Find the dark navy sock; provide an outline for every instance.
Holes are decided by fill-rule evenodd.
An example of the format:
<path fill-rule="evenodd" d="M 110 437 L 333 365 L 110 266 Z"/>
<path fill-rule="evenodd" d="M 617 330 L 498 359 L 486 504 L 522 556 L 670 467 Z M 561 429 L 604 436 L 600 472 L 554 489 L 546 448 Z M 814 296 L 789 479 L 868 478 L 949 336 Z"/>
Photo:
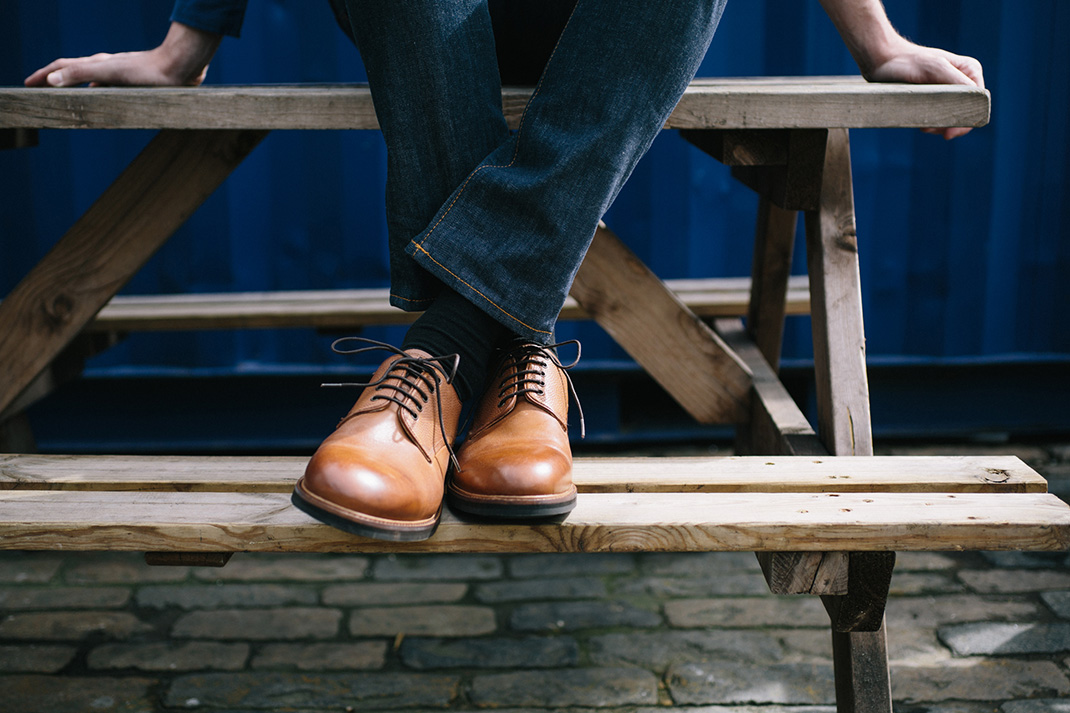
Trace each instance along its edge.
<path fill-rule="evenodd" d="M 449 288 L 444 288 L 432 304 L 409 329 L 402 344 L 403 349 L 420 349 L 434 356 L 460 355 L 454 385 L 462 402 L 481 395 L 484 381 L 496 348 L 514 336 L 512 332 L 460 295 Z"/>

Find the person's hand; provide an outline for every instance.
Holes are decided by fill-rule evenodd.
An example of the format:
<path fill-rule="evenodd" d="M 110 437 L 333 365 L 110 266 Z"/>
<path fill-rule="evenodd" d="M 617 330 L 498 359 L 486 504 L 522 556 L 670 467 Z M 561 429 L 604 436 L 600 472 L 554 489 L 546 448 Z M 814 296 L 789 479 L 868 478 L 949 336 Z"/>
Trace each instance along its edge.
<path fill-rule="evenodd" d="M 158 86 L 197 86 L 203 82 L 210 61 L 221 39 L 220 35 L 206 32 L 175 22 L 160 46 L 150 50 L 112 54 L 102 53 L 86 57 L 56 60 L 36 71 L 24 80 L 27 87 L 71 87 L 86 84 L 90 86 L 117 85 Z"/>
<path fill-rule="evenodd" d="M 900 35 L 891 24 L 880 0 L 819 0 L 843 39 L 865 78 L 872 82 L 892 82 L 971 85 L 984 88 L 981 64 L 973 58 L 956 55 L 943 50 L 914 44 Z M 943 135 L 947 140 L 970 132 L 967 126 L 958 128 L 922 129 L 928 133 Z"/>
<path fill-rule="evenodd" d="M 900 50 L 864 72 L 866 79 L 873 82 L 899 82 L 925 84 L 959 84 L 984 88 L 983 70 L 979 61 L 971 57 L 957 55 L 940 49 L 916 45 L 905 41 Z M 964 135 L 971 130 L 967 127 L 951 128 L 927 128 L 921 130 L 927 133 L 942 135 L 946 140 Z"/>

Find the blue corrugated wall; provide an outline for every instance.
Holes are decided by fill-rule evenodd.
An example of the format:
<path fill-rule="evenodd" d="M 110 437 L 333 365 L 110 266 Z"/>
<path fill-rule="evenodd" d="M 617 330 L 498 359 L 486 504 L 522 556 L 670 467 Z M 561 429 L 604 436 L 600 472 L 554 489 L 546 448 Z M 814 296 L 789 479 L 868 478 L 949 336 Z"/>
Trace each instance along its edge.
<path fill-rule="evenodd" d="M 888 0 L 889 13 L 904 35 L 982 59 L 994 101 L 991 125 L 950 143 L 909 130 L 855 131 L 852 144 L 869 352 L 872 359 L 1014 358 L 1023 354 L 1070 354 L 1070 146 L 1068 108 L 1070 93 L 1070 3 L 1060 0 Z M 274 133 L 128 286 L 126 293 L 292 289 L 384 285 L 387 273 L 382 196 L 384 153 L 380 135 L 372 132 Z M 725 169 L 666 132 L 641 164 L 605 220 L 664 277 L 743 275 L 749 272 L 755 198 L 732 181 Z M 90 203 L 150 137 L 145 132 L 43 132 L 39 148 L 0 153 L 0 294 L 6 293 Z M 153 46 L 164 33 L 170 3 L 127 0 L 5 0 L 0 35 L 0 84 L 19 84 L 24 76 L 55 57 Z M 335 27 L 326 3 L 295 0 L 251 0 L 242 40 L 226 40 L 209 74 L 212 83 L 363 81 L 358 54 Z M 857 71 L 817 2 L 740 0 L 730 2 L 701 76 L 841 74 Z M 276 371 L 334 362 L 321 339 L 296 339 L 284 332 L 246 332 L 136 336 L 91 364 L 98 374 L 130 367 Z M 592 326 L 567 325 L 560 336 L 582 336 L 588 358 L 621 359 L 623 354 Z M 808 324 L 794 319 L 784 347 L 788 358 L 808 357 Z"/>

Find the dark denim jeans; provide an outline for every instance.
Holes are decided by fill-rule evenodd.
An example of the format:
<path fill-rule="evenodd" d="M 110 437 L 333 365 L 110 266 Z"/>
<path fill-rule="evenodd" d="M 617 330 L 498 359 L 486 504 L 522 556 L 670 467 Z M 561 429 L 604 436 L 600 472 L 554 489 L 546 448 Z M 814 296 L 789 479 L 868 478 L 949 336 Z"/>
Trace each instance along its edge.
<path fill-rule="evenodd" d="M 331 0 L 343 24 L 347 21 L 364 61 L 388 151 L 387 203 L 393 304 L 407 310 L 426 309 L 444 282 L 518 334 L 545 344 L 599 220 L 657 134 L 699 66 L 720 18 L 725 0 L 580 0 L 562 14 L 563 25 L 516 131 L 509 132 L 501 110 L 499 66 L 488 0 L 408 1 Z"/>

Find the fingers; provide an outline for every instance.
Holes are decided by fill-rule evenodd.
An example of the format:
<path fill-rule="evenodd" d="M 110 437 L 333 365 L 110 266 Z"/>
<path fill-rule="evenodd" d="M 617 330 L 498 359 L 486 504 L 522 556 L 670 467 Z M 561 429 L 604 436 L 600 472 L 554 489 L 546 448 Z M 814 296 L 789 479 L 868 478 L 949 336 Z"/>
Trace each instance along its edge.
<path fill-rule="evenodd" d="M 984 85 L 983 71 L 980 62 L 973 58 L 944 52 L 945 59 L 950 66 L 949 73 L 949 83 L 953 83 L 979 87 L 983 89 Z M 927 132 L 942 136 L 946 141 L 966 135 L 971 131 L 971 127 L 948 127 L 946 128 L 928 130 Z"/>
<path fill-rule="evenodd" d="M 953 55 L 949 59 L 954 66 L 963 74 L 970 79 L 973 84 L 980 88 L 985 88 L 982 65 L 979 61 L 971 57 Z"/>
<path fill-rule="evenodd" d="M 47 77 L 64 66 L 71 60 L 66 59 L 57 59 L 44 67 L 37 70 L 24 80 L 25 86 L 30 87 L 48 86 Z"/>
<path fill-rule="evenodd" d="M 940 136 L 942 136 L 945 140 L 949 140 L 963 136 L 973 130 L 969 127 L 950 127 L 946 128 L 923 128 L 919 130 L 923 133 Z"/>
<path fill-rule="evenodd" d="M 25 86 L 73 87 L 88 83 L 92 86 L 154 83 L 151 80 L 151 67 L 146 62 L 138 60 L 138 56 L 146 53 L 133 53 L 111 54 L 102 53 L 86 57 L 63 59 L 58 59 L 36 71 L 24 80 Z"/>
<path fill-rule="evenodd" d="M 868 77 L 872 81 L 884 81 L 929 84 L 952 84 L 983 88 L 984 84 L 983 72 L 980 62 L 971 57 L 962 56 L 934 48 L 914 45 L 874 69 Z M 925 133 L 940 135 L 949 140 L 969 133 L 970 127 L 924 128 Z"/>
<path fill-rule="evenodd" d="M 29 87 L 36 86 L 68 87 L 75 86 L 91 79 L 82 79 L 86 74 L 84 65 L 93 59 L 88 57 L 71 59 L 65 58 L 56 60 L 36 71 L 24 80 L 24 84 Z"/>

